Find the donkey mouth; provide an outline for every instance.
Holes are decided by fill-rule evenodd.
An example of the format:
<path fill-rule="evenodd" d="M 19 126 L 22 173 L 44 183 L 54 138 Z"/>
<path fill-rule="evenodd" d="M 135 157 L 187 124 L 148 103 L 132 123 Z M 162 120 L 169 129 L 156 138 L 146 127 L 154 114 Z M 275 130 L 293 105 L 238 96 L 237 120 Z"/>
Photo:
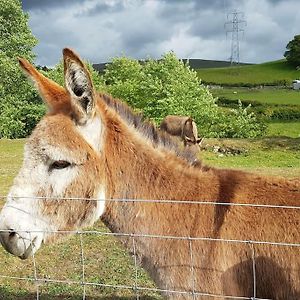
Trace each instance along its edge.
<path fill-rule="evenodd" d="M 35 244 L 38 238 L 37 235 L 30 243 L 30 244 L 23 254 L 19 256 L 18 257 L 23 260 L 24 260 L 30 257 L 36 252 L 37 248 Z"/>
<path fill-rule="evenodd" d="M 10 240 L 1 238 L 0 240 L 2 245 L 6 251 L 18 257 L 23 260 L 28 258 L 31 256 L 38 250 L 39 246 L 35 245 L 39 245 L 38 240 L 38 236 L 35 237 L 31 240 L 22 236 L 18 234 L 15 234 L 13 239 Z"/>

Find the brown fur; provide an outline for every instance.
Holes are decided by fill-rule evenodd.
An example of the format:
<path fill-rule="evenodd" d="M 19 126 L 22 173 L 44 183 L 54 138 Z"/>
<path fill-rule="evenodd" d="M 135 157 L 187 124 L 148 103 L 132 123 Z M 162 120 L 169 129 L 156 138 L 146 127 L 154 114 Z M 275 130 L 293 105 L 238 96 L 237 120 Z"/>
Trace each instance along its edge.
<path fill-rule="evenodd" d="M 230 206 L 186 204 L 186 200 L 197 201 L 240 203 L 299 206 L 300 194 L 300 181 L 289 181 L 284 179 L 261 176 L 234 170 L 202 170 L 191 166 L 183 159 L 165 148 L 161 149 L 145 138 L 135 126 L 130 126 L 118 112 L 109 105 L 103 96 L 95 95 L 96 113 L 100 115 L 105 129 L 102 153 L 96 153 L 76 131 L 69 115 L 65 113 L 45 117 L 40 126 L 35 129 L 33 136 L 43 136 L 75 155 L 90 158 L 82 161 L 82 173 L 75 183 L 66 188 L 66 195 L 79 197 L 94 196 L 94 183 L 106 185 L 106 198 L 155 199 L 178 199 L 182 204 L 169 204 L 141 202 L 107 202 L 102 220 L 113 232 L 124 233 L 163 235 L 182 237 L 206 237 L 226 239 L 264 241 L 294 243 L 300 242 L 300 210 Z M 252 245 L 246 243 L 230 243 L 214 241 L 181 240 L 141 237 L 135 237 L 136 249 L 140 262 L 154 280 L 159 288 L 186 291 L 193 291 L 225 295 L 253 297 Z M 259 244 L 253 246 L 255 252 L 256 284 L 256 297 L 293 300 L 300 299 L 300 267 L 299 248 Z M 65 205 L 61 210 L 60 216 L 76 223 L 68 227 L 80 227 L 88 216 L 87 205 L 69 203 L 68 210 Z M 196 299 L 191 295 L 165 294 L 173 299 Z M 41 92 L 49 90 L 55 92 L 51 84 L 42 82 Z M 123 237 L 122 242 L 132 251 L 132 238 Z M 65 52 L 65 59 L 80 61 L 76 55 Z M 54 218 L 53 209 L 45 204 L 45 213 Z M 215 299 L 212 297 L 201 297 L 201 299 Z M 190 248 L 193 254 L 191 261 Z"/>

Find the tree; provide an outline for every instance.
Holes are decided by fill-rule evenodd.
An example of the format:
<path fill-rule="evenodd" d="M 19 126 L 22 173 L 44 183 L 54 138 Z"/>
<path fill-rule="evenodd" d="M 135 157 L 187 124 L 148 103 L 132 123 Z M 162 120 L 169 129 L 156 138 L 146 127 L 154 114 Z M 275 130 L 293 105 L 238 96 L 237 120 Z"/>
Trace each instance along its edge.
<path fill-rule="evenodd" d="M 35 91 L 28 82 L 18 65 L 17 57 L 24 57 L 31 61 L 33 60 L 34 56 L 32 49 L 37 43 L 37 39 L 32 34 L 28 26 L 28 15 L 22 11 L 20 0 L 1 0 L 0 11 L 0 137 L 24 137 L 29 133 L 43 111 L 43 107 Z"/>
<path fill-rule="evenodd" d="M 158 124 L 167 115 L 172 114 L 192 116 L 197 123 L 200 135 L 208 137 L 254 137 L 262 134 L 265 129 L 264 125 L 255 118 L 254 114 L 248 113 L 248 109 L 243 109 L 241 103 L 237 109 L 226 112 L 217 106 L 213 97 L 207 88 L 200 83 L 196 72 L 191 69 L 176 57 L 175 53 L 171 52 L 164 55 L 161 60 L 156 60 L 150 59 L 140 63 L 136 60 L 123 57 L 113 59 L 112 63 L 108 65 L 103 76 L 104 80 L 107 84 L 106 90 L 114 96 L 122 99 L 138 110 L 143 112 L 145 116 L 152 119 Z"/>
<path fill-rule="evenodd" d="M 300 66 L 300 35 L 295 35 L 293 40 L 289 41 L 289 42 L 286 47 L 289 50 L 285 51 L 284 56 L 286 57 L 287 61 L 296 66 Z"/>

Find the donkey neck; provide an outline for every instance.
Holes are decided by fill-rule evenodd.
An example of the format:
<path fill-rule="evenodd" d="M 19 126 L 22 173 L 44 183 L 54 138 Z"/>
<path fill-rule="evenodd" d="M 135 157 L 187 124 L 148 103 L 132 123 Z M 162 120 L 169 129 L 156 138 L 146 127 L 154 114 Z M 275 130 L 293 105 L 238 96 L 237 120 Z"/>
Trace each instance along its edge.
<path fill-rule="evenodd" d="M 154 148 L 152 144 L 141 136 L 140 134 L 130 127 L 114 114 L 107 122 L 103 154 L 105 167 L 106 179 L 106 197 L 112 199 L 139 199 L 150 200 L 173 199 L 185 201 L 186 200 L 213 200 L 217 198 L 218 194 L 218 179 L 213 172 L 203 172 L 190 166 L 182 159 L 177 157 L 174 153 L 166 151 L 166 149 Z M 152 218 L 161 209 L 161 205 L 152 205 L 141 202 L 130 203 L 126 202 L 108 202 L 106 205 L 105 215 L 103 217 L 109 227 L 114 231 L 132 232 L 135 230 L 145 230 L 140 226 L 147 226 L 146 218 Z M 138 216 L 143 216 L 143 222 L 137 222 Z M 212 186 L 209 192 L 204 187 L 206 186 Z M 135 220 L 133 223 L 128 220 Z"/>

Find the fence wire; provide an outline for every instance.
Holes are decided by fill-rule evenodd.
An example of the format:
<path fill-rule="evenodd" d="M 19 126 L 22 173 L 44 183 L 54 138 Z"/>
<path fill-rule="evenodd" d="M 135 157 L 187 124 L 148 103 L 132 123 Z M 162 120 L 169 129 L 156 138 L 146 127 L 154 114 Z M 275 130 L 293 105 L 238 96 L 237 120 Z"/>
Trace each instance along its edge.
<path fill-rule="evenodd" d="M 155 292 L 163 294 L 182 296 L 190 296 L 193 300 L 204 297 L 219 299 L 269 300 L 273 299 L 261 298 L 256 297 L 257 282 L 255 245 L 265 245 L 283 247 L 300 247 L 300 243 L 294 243 L 280 242 L 261 240 L 248 240 L 232 239 L 216 238 L 201 236 L 195 237 L 151 234 L 135 233 L 116 233 L 97 230 L 23 230 L 17 232 L 30 234 L 31 246 L 34 250 L 35 246 L 31 237 L 31 233 L 64 234 L 71 234 L 79 236 L 79 241 L 81 269 L 81 280 L 65 280 L 49 278 L 39 278 L 37 268 L 37 262 L 33 250 L 32 260 L 33 273 L 32 277 L 16 276 L 11 276 L 0 274 L 0 278 L 31 282 L 35 283 L 36 289 L 36 299 L 39 300 L 41 295 L 40 286 L 44 284 L 56 284 L 75 285 L 82 286 L 82 299 L 86 300 L 87 296 L 86 287 L 90 287 L 111 288 L 119 290 L 132 290 L 135 294 L 135 298 L 139 300 L 142 292 Z M 223 295 L 198 291 L 195 289 L 195 267 L 193 243 L 197 241 L 236 244 L 244 244 L 249 245 L 251 253 L 252 265 L 253 287 L 253 297 L 248 297 L 229 295 Z M 192 290 L 190 291 L 146 287 L 138 285 L 138 261 L 136 249 L 136 238 L 165 239 L 187 241 L 189 246 L 191 281 Z M 90 282 L 86 280 L 85 271 L 85 261 L 83 235 L 94 235 L 120 237 L 128 237 L 132 239 L 132 243 L 134 267 L 134 285 L 109 284 L 97 282 Z M 165 200 L 123 199 L 101 199 L 69 197 L 66 198 L 46 197 L 13 196 L 14 199 L 20 198 L 25 199 L 27 198 L 41 200 L 51 200 L 98 201 L 129 202 L 157 203 L 168 204 L 178 204 L 182 205 L 189 204 L 197 205 L 230 206 L 253 207 L 258 209 L 262 208 L 277 209 L 286 209 L 299 210 L 300 206 L 275 205 L 244 203 L 230 203 L 214 201 L 172 200 Z M 11 232 L 11 230 L 0 230 L 0 232 Z M 0 200 L 8 197 L 6 196 L 0 196 Z"/>

